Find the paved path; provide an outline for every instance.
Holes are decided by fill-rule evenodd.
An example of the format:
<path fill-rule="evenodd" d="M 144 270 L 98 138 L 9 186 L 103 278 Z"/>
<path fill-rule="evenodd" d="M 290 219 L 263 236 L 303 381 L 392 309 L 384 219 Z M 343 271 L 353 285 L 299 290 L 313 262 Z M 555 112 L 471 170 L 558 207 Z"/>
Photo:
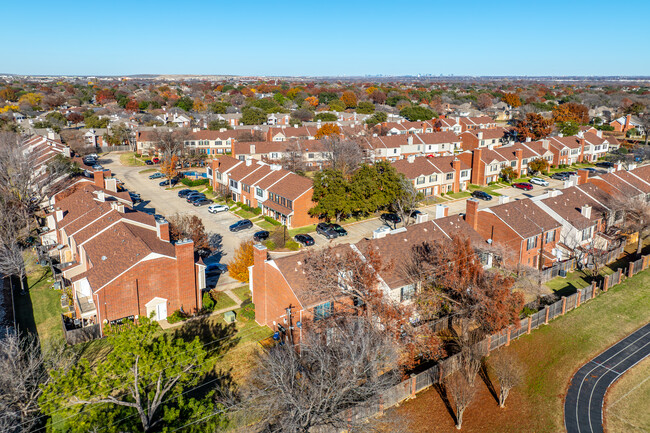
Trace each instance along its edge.
<path fill-rule="evenodd" d="M 604 398 L 608 388 L 615 381 L 626 371 L 650 355 L 650 323 L 620 341 L 584 365 L 573 377 L 566 397 L 564 410 L 565 418 L 565 427 L 568 433 L 603 433 L 603 410 Z"/>

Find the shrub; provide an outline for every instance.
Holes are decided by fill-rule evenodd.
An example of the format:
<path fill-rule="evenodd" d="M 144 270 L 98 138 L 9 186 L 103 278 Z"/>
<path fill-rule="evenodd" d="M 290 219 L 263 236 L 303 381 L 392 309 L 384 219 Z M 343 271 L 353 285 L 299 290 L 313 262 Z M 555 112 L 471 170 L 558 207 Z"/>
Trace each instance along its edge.
<path fill-rule="evenodd" d="M 285 248 L 286 248 L 292 251 L 297 251 L 300 247 L 300 246 L 297 242 L 292 239 L 289 239 L 285 244 Z"/>
<path fill-rule="evenodd" d="M 215 303 L 211 296 L 209 292 L 205 292 L 203 296 L 202 303 L 203 309 L 207 311 L 212 311 L 214 308 Z"/>
<path fill-rule="evenodd" d="M 185 315 L 179 310 L 176 310 L 169 316 L 167 318 L 168 323 L 172 324 L 177 323 L 186 319 Z"/>
<path fill-rule="evenodd" d="M 203 185 L 208 185 L 209 183 L 209 179 L 205 178 L 196 180 L 191 180 L 187 178 L 183 178 L 180 182 L 187 186 L 192 187 Z"/>
<path fill-rule="evenodd" d="M 271 224 L 276 226 L 280 226 L 283 225 L 279 222 L 268 216 L 264 216 L 263 219 Z"/>
<path fill-rule="evenodd" d="M 240 311 L 239 314 L 240 317 L 243 317 L 249 320 L 254 320 L 255 318 L 255 309 L 254 304 L 250 303 L 243 306 Z"/>
<path fill-rule="evenodd" d="M 527 317 L 531 316 L 537 312 L 537 311 L 527 306 L 523 306 L 525 307 L 522 309 L 521 314 L 526 317 Z"/>
<path fill-rule="evenodd" d="M 264 244 L 267 248 L 267 249 L 272 251 L 276 249 L 276 245 L 272 240 L 268 240 L 264 242 Z"/>

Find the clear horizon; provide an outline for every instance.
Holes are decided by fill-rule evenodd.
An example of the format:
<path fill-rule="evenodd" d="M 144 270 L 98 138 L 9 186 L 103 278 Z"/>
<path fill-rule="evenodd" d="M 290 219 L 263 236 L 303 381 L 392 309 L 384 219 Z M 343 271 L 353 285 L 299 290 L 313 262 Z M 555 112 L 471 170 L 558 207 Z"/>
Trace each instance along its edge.
<path fill-rule="evenodd" d="M 319 77 L 411 76 L 417 75 L 479 77 L 499 76 L 557 77 L 650 76 L 650 60 L 645 56 L 650 30 L 644 25 L 627 25 L 624 38 L 609 35 L 628 16 L 611 10 L 612 3 L 584 1 L 563 2 L 553 0 L 537 6 L 509 0 L 497 5 L 471 0 L 458 7 L 445 2 L 414 1 L 400 7 L 385 1 L 351 3 L 335 0 L 324 7 L 293 1 L 271 5 L 257 0 L 247 3 L 246 10 L 233 3 L 196 1 L 182 7 L 168 0 L 135 2 L 116 0 L 108 7 L 74 1 L 60 4 L 36 0 L 30 3 L 34 12 L 23 20 L 6 20 L 5 33 L 14 36 L 14 42 L 3 46 L 0 73 L 23 75 L 123 76 L 134 75 L 205 75 Z M 650 3 L 632 0 L 624 6 L 636 16 L 646 16 L 650 11 Z M 4 6 L 5 17 L 25 16 L 24 5 L 13 2 Z"/>

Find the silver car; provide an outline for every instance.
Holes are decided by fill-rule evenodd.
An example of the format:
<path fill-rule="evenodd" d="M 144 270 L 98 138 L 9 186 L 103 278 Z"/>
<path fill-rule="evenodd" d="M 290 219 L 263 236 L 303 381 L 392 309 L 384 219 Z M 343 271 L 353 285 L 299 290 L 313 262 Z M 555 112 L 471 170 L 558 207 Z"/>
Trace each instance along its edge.
<path fill-rule="evenodd" d="M 542 186 L 549 186 L 549 182 L 543 179 L 536 177 L 534 177 L 530 179 L 530 183 Z"/>

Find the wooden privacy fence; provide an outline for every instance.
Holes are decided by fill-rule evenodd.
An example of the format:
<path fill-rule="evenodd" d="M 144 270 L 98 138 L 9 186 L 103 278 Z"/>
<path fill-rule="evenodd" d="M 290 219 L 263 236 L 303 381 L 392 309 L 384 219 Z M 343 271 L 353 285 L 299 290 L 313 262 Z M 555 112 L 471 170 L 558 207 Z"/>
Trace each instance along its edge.
<path fill-rule="evenodd" d="M 593 282 L 590 286 L 580 289 L 575 293 L 567 297 L 563 297 L 555 303 L 545 306 L 534 314 L 521 319 L 518 326 L 513 325 L 487 337 L 476 345 L 484 355 L 503 346 L 508 346 L 511 341 L 538 328 L 552 320 L 578 307 L 614 286 L 622 282 L 626 277 L 630 277 L 650 267 L 650 254 L 629 264 L 628 268 L 620 268 L 612 274 L 605 276 L 600 283 Z M 349 410 L 348 418 L 352 421 L 363 419 L 383 413 L 384 409 L 394 406 L 408 398 L 414 398 L 417 393 L 433 385 L 440 383 L 447 377 L 459 369 L 460 363 L 460 354 L 455 354 L 439 362 L 425 371 L 418 373 L 386 390 L 380 397 L 363 405 Z M 314 429 L 315 432 L 328 432 L 333 430 L 323 429 Z"/>

